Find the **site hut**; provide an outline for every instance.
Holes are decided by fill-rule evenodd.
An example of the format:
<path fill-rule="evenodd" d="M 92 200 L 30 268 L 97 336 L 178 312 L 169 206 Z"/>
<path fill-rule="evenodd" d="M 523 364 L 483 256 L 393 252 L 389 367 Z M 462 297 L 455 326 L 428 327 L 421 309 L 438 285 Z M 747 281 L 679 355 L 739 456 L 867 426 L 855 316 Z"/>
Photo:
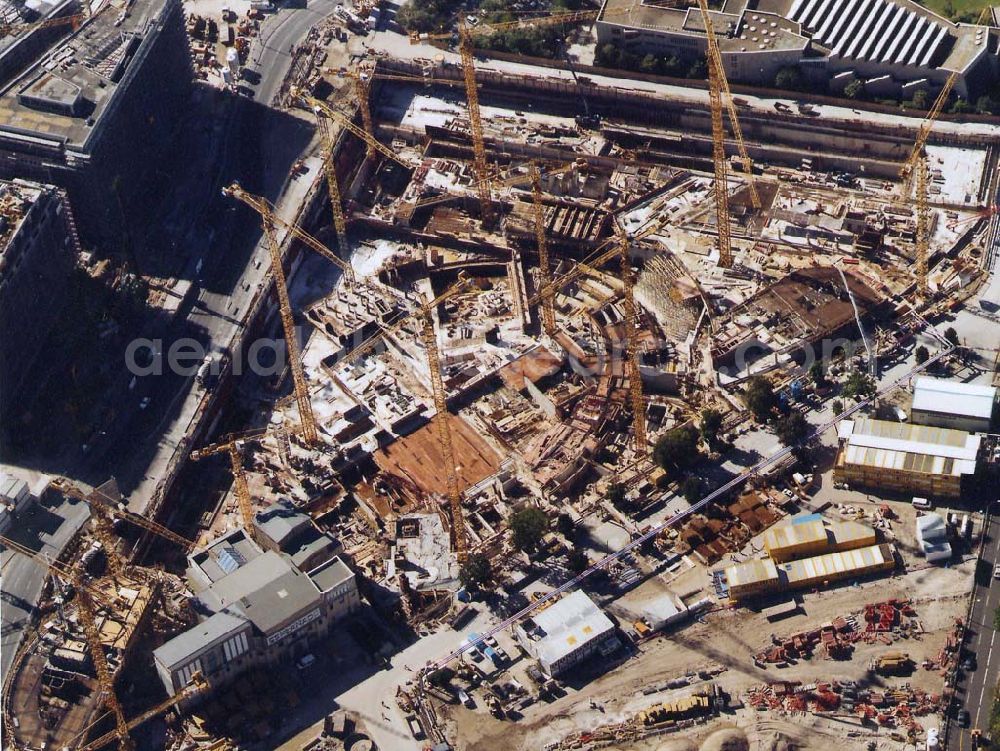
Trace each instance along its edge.
<path fill-rule="evenodd" d="M 777 563 L 811 556 L 826 552 L 836 552 L 874 545 L 877 541 L 876 533 L 871 527 L 855 522 L 834 522 L 826 524 L 819 514 L 812 514 L 793 519 L 790 523 L 774 526 L 764 534 L 764 547 L 769 557 Z"/>
<path fill-rule="evenodd" d="M 834 467 L 833 480 L 856 486 L 924 497 L 957 498 L 962 494 L 963 481 L 975 474 L 982 438 L 964 431 L 930 426 L 901 423 L 860 417 L 850 420 L 843 420 L 838 426 L 839 447 Z"/>
<path fill-rule="evenodd" d="M 950 560 L 952 556 L 952 548 L 948 540 L 947 526 L 942 516 L 935 513 L 926 513 L 916 518 L 916 536 L 922 552 L 927 561 L 931 563 Z"/>
<path fill-rule="evenodd" d="M 889 544 L 878 544 L 856 549 L 825 554 L 778 564 L 768 558 L 756 559 L 727 567 L 724 572 L 729 592 L 730 599 L 737 601 L 752 597 L 782 593 L 794 590 L 821 587 L 845 579 L 894 570 L 896 563 L 894 549 Z"/>
<path fill-rule="evenodd" d="M 275 550 L 263 550 L 240 528 L 214 541 L 189 557 L 188 578 L 195 592 L 194 609 L 206 619 L 154 650 L 154 663 L 166 690 L 172 695 L 187 683 L 194 672 L 200 671 L 214 690 L 251 667 L 290 664 L 313 649 L 317 641 L 327 634 L 331 625 L 360 606 L 355 573 L 336 555 L 307 571 L 300 569 L 286 553 Z"/>
<path fill-rule="evenodd" d="M 915 382 L 911 412 L 911 422 L 918 424 L 973 432 L 989 432 L 997 402 L 997 388 L 985 385 L 969 384 L 930 377 L 918 377 Z"/>
<path fill-rule="evenodd" d="M 538 661 L 543 672 L 552 677 L 559 675 L 593 654 L 599 649 L 607 649 L 614 646 L 616 641 L 614 624 L 584 592 L 578 590 L 517 626 L 515 632 L 518 641 L 527 652 Z"/>

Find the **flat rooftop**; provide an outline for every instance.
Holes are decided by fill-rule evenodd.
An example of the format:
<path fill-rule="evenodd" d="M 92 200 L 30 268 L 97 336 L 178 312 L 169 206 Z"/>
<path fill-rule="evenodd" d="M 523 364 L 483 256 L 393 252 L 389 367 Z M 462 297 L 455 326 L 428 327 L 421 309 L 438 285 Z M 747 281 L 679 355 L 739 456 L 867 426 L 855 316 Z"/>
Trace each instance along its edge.
<path fill-rule="evenodd" d="M 851 420 L 844 420 L 838 426 L 838 437 L 845 442 L 844 462 L 852 464 L 932 474 L 957 476 L 974 473 L 981 437 L 959 430 L 886 421 L 861 417 Z"/>
<path fill-rule="evenodd" d="M 76 32 L 47 52 L 6 85 L 0 94 L 0 131 L 23 131 L 25 135 L 61 142 L 76 148 L 84 147 L 91 133 L 112 100 L 128 67 L 134 60 L 136 51 L 146 37 L 155 30 L 154 21 L 171 8 L 172 2 L 155 2 L 151 0 L 136 0 L 130 5 L 127 18 L 118 6 L 108 5 L 85 21 Z"/>
<path fill-rule="evenodd" d="M 45 189 L 42 185 L 23 180 L 15 181 L 0 181 L 0 277 L 4 272 L 6 251 L 12 238 L 17 234 L 29 210 L 41 196 Z"/>
<path fill-rule="evenodd" d="M 996 387 L 965 383 L 923 376 L 916 379 L 911 409 L 958 416 L 991 419 L 997 395 Z"/>
<path fill-rule="evenodd" d="M 579 648 L 584 644 L 594 639 L 602 638 L 614 631 L 614 624 L 584 592 L 577 590 L 533 617 L 534 623 L 546 634 L 537 643 L 538 657 L 544 662 L 551 664 Z"/>

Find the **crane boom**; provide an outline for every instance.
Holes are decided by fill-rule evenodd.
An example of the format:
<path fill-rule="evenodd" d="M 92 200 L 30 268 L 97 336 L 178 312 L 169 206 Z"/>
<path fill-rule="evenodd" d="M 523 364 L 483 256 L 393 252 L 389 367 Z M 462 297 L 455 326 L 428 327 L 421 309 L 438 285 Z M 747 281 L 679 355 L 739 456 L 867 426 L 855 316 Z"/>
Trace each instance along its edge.
<path fill-rule="evenodd" d="M 487 161 L 477 89 L 473 47 L 470 34 L 464 16 L 459 18 L 459 47 L 465 84 L 474 158 L 473 171 L 476 178 L 476 186 L 480 204 L 481 221 L 487 225 L 492 219 L 491 191 L 489 167 Z"/>
<path fill-rule="evenodd" d="M 732 246 L 728 199 L 728 172 L 724 145 L 725 137 L 722 112 L 722 106 L 717 63 L 710 57 L 709 62 L 709 85 L 713 147 L 714 187 L 714 197 L 716 210 L 717 240 L 720 267 L 729 268 L 732 264 Z"/>
<path fill-rule="evenodd" d="M 347 235 L 346 218 L 343 207 L 343 203 L 334 161 L 335 157 L 335 141 L 328 121 L 324 119 L 320 124 L 320 130 L 325 152 L 323 160 L 323 166 L 338 245 L 341 252 L 350 253 Z"/>
<path fill-rule="evenodd" d="M 262 197 L 248 192 L 237 183 L 233 183 L 228 189 L 228 195 L 241 201 L 255 210 L 262 218 L 266 216 L 274 226 L 284 229 L 320 255 L 334 263 L 343 271 L 348 282 L 352 285 L 358 283 L 352 266 L 338 256 L 317 239 L 293 222 L 285 220 L 277 214 L 272 204 Z"/>
<path fill-rule="evenodd" d="M 168 710 L 172 707 L 194 696 L 207 688 L 208 684 L 204 679 L 199 671 L 192 675 L 191 682 L 177 693 L 138 715 L 127 722 L 127 727 L 130 731 Z M 117 734 L 117 730 L 105 734 L 77 749 L 77 751 L 98 751 L 112 741 Z"/>
<path fill-rule="evenodd" d="M 195 544 L 187 538 L 174 532 L 168 528 L 143 516 L 134 513 L 119 505 L 116 500 L 108 496 L 98 488 L 88 493 L 65 478 L 61 477 L 53 480 L 49 485 L 56 490 L 86 503 L 101 516 L 108 514 L 122 519 L 172 542 L 187 550 Z"/>

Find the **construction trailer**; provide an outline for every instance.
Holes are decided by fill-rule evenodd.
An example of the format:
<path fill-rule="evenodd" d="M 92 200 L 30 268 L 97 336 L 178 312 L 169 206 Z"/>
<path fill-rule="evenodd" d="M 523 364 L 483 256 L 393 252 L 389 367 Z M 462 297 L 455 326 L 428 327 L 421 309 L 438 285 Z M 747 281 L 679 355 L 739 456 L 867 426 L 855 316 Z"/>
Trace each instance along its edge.
<path fill-rule="evenodd" d="M 809 557 L 830 552 L 838 552 L 875 545 L 877 541 L 875 530 L 865 525 L 853 521 L 825 523 L 820 515 L 812 514 L 792 520 L 790 523 L 772 527 L 764 535 L 764 546 L 769 557 L 777 563 Z"/>

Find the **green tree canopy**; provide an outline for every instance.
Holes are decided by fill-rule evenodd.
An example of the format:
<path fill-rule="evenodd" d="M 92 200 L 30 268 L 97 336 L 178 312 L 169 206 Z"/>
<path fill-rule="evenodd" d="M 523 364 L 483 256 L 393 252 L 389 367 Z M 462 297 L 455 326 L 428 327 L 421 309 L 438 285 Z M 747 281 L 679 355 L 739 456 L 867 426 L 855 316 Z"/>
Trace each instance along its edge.
<path fill-rule="evenodd" d="M 747 380 L 744 390 L 743 398 L 755 419 L 762 423 L 768 421 L 777 405 L 777 398 L 769 380 L 761 376 L 753 376 Z"/>
<path fill-rule="evenodd" d="M 482 553 L 471 553 L 459 570 L 459 579 L 466 588 L 474 590 L 487 587 L 493 580 L 493 571 L 490 559 Z"/>
<path fill-rule="evenodd" d="M 531 506 L 517 511 L 510 516 L 509 524 L 512 534 L 514 546 L 520 551 L 525 552 L 536 549 L 547 531 L 549 521 L 547 516 L 541 509 Z"/>
<path fill-rule="evenodd" d="M 698 461 L 700 456 L 698 431 L 692 426 L 689 425 L 672 429 L 659 438 L 654 446 L 653 455 L 655 461 L 666 470 L 680 470 L 688 468 Z"/>
<path fill-rule="evenodd" d="M 916 348 L 914 355 L 915 354 L 916 363 L 919 365 L 926 363 L 930 356 L 930 354 L 926 346 L 921 345 Z"/>
<path fill-rule="evenodd" d="M 706 408 L 701 412 L 700 431 L 703 438 L 709 446 L 714 448 L 718 441 L 723 422 L 723 414 L 718 410 L 711 408 Z"/>
<path fill-rule="evenodd" d="M 786 415 L 779 418 L 775 424 L 775 432 L 781 442 L 786 446 L 794 446 L 802 442 L 810 432 L 810 426 L 802 414 L 796 411 L 792 411 Z"/>

